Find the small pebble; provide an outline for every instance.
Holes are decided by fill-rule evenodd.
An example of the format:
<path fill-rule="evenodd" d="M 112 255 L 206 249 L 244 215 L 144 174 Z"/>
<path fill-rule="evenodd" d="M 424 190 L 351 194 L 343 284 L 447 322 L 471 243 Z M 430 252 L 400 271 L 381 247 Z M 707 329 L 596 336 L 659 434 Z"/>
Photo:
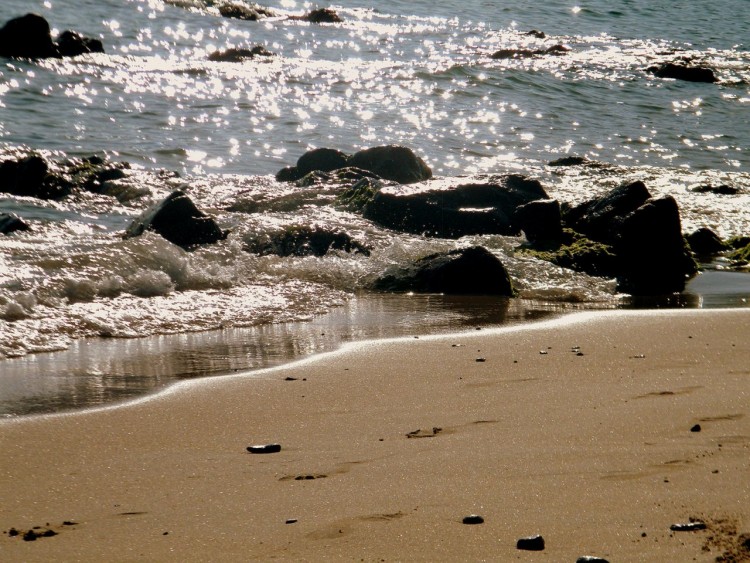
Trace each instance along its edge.
<path fill-rule="evenodd" d="M 536 535 L 523 538 L 517 539 L 517 549 L 522 550 L 537 551 L 541 551 L 545 549 L 545 541 L 541 535 Z"/>
<path fill-rule="evenodd" d="M 276 453 L 281 451 L 281 445 L 277 443 L 272 444 L 258 445 L 248 446 L 247 451 L 254 454 L 261 454 Z"/>
<path fill-rule="evenodd" d="M 475 361 L 478 362 L 486 362 L 486 358 L 482 357 L 477 357 Z"/>
<path fill-rule="evenodd" d="M 699 424 L 695 424 L 690 430 L 692 432 L 699 432 L 701 431 L 701 427 Z"/>
<path fill-rule="evenodd" d="M 690 531 L 703 530 L 707 528 L 706 523 L 699 521 L 694 521 L 694 522 L 674 524 L 670 526 L 670 530 L 675 531 Z"/>
<path fill-rule="evenodd" d="M 285 524 L 293 524 L 298 522 L 298 520 L 294 518 L 290 518 L 292 519 L 287 519 L 285 522 Z"/>
<path fill-rule="evenodd" d="M 546 355 L 549 353 L 547 352 L 548 351 L 542 350 L 538 353 L 542 355 Z"/>
<path fill-rule="evenodd" d="M 464 524 L 471 525 L 480 524 L 484 523 L 484 519 L 481 515 L 472 514 L 467 516 L 463 517 L 462 522 Z"/>
<path fill-rule="evenodd" d="M 609 563 L 609 561 L 605 559 L 594 556 L 580 556 L 576 561 L 576 563 Z"/>

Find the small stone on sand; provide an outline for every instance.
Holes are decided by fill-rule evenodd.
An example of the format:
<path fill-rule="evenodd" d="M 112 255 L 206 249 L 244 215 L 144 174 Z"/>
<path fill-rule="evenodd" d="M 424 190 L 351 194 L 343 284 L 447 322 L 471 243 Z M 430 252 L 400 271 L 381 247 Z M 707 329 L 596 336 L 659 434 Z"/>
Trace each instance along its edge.
<path fill-rule="evenodd" d="M 480 524 L 484 523 L 484 519 L 482 516 L 473 514 L 463 517 L 462 522 L 464 524 L 471 525 Z"/>
<path fill-rule="evenodd" d="M 273 444 L 258 445 L 248 446 L 247 451 L 254 454 L 261 454 L 276 453 L 281 451 L 281 445 L 277 443 L 271 443 Z"/>
<path fill-rule="evenodd" d="M 545 549 L 545 541 L 541 535 L 536 535 L 523 538 L 517 539 L 517 549 L 522 550 L 537 551 L 541 551 Z"/>

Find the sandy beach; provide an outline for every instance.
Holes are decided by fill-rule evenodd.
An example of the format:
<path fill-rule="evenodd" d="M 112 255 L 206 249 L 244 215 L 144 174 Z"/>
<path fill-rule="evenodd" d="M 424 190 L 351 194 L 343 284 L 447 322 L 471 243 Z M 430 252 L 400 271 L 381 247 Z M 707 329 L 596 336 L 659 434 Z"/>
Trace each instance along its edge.
<path fill-rule="evenodd" d="M 750 546 L 743 547 L 750 524 L 750 310 L 719 311 L 604 312 L 573 315 L 553 322 L 452 335 L 354 344 L 336 352 L 248 376 L 216 378 L 172 387 L 169 391 L 134 404 L 77 414 L 3 421 L 0 426 L 0 561 L 31 561 L 574 561 L 585 554 L 614 561 L 750 561 Z M 517 550 L 517 539 L 540 534 L 546 542 L 544 551 Z M 281 443 L 279 453 L 251 454 L 247 445 Z M 672 532 L 670 525 L 703 520 L 706 530 Z M 481 524 L 463 524 L 463 517 L 474 514 L 484 518 Z M 52 533 L 24 542 L 27 532 Z"/>

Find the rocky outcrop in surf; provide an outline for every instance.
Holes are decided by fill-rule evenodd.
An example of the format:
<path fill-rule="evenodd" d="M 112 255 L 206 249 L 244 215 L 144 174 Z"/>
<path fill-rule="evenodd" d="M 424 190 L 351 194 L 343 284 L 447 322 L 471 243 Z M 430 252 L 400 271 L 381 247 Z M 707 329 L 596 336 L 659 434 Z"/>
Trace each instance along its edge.
<path fill-rule="evenodd" d="M 694 65 L 686 63 L 676 63 L 668 62 L 649 67 L 647 70 L 659 78 L 669 78 L 678 80 L 694 82 L 711 83 L 719 82 L 713 69 L 707 67 Z"/>
<path fill-rule="evenodd" d="M 230 48 L 225 50 L 212 52 L 208 57 L 208 60 L 212 62 L 229 62 L 238 63 L 248 59 L 252 59 L 256 57 L 270 57 L 274 55 L 262 46 L 258 45 L 249 49 L 245 48 Z"/>
<path fill-rule="evenodd" d="M 39 59 L 72 57 L 88 53 L 103 53 L 104 49 L 101 40 L 85 37 L 74 31 L 64 31 L 58 37 L 56 42 L 52 40 L 50 25 L 45 18 L 37 14 L 30 13 L 23 16 L 11 19 L 0 29 L 0 57 Z"/>
<path fill-rule="evenodd" d="M 280 231 L 272 233 L 265 233 L 261 236 L 253 235 L 246 239 L 244 249 L 249 252 L 261 255 L 296 256 L 324 256 L 332 251 L 337 251 L 370 256 L 370 247 L 356 240 L 349 234 L 341 230 L 316 226 L 294 225 Z"/>
<path fill-rule="evenodd" d="M 405 267 L 394 268 L 383 275 L 374 284 L 375 289 L 387 291 L 410 291 L 459 295 L 488 295 L 511 296 L 515 294 L 512 282 L 505 267 L 499 259 L 484 247 L 476 246 L 426 256 Z"/>

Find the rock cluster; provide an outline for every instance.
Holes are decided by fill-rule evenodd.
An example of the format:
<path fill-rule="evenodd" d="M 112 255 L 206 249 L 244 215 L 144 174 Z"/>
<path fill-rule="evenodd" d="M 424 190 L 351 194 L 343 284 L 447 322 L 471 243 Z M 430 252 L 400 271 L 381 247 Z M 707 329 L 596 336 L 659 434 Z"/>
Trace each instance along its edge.
<path fill-rule="evenodd" d="M 90 53 L 103 53 L 104 49 L 101 40 L 85 37 L 74 31 L 64 31 L 58 36 L 57 41 L 52 41 L 50 26 L 45 18 L 36 14 L 30 13 L 23 16 L 11 19 L 0 29 L 0 57 L 5 57 L 39 59 L 69 57 Z"/>

